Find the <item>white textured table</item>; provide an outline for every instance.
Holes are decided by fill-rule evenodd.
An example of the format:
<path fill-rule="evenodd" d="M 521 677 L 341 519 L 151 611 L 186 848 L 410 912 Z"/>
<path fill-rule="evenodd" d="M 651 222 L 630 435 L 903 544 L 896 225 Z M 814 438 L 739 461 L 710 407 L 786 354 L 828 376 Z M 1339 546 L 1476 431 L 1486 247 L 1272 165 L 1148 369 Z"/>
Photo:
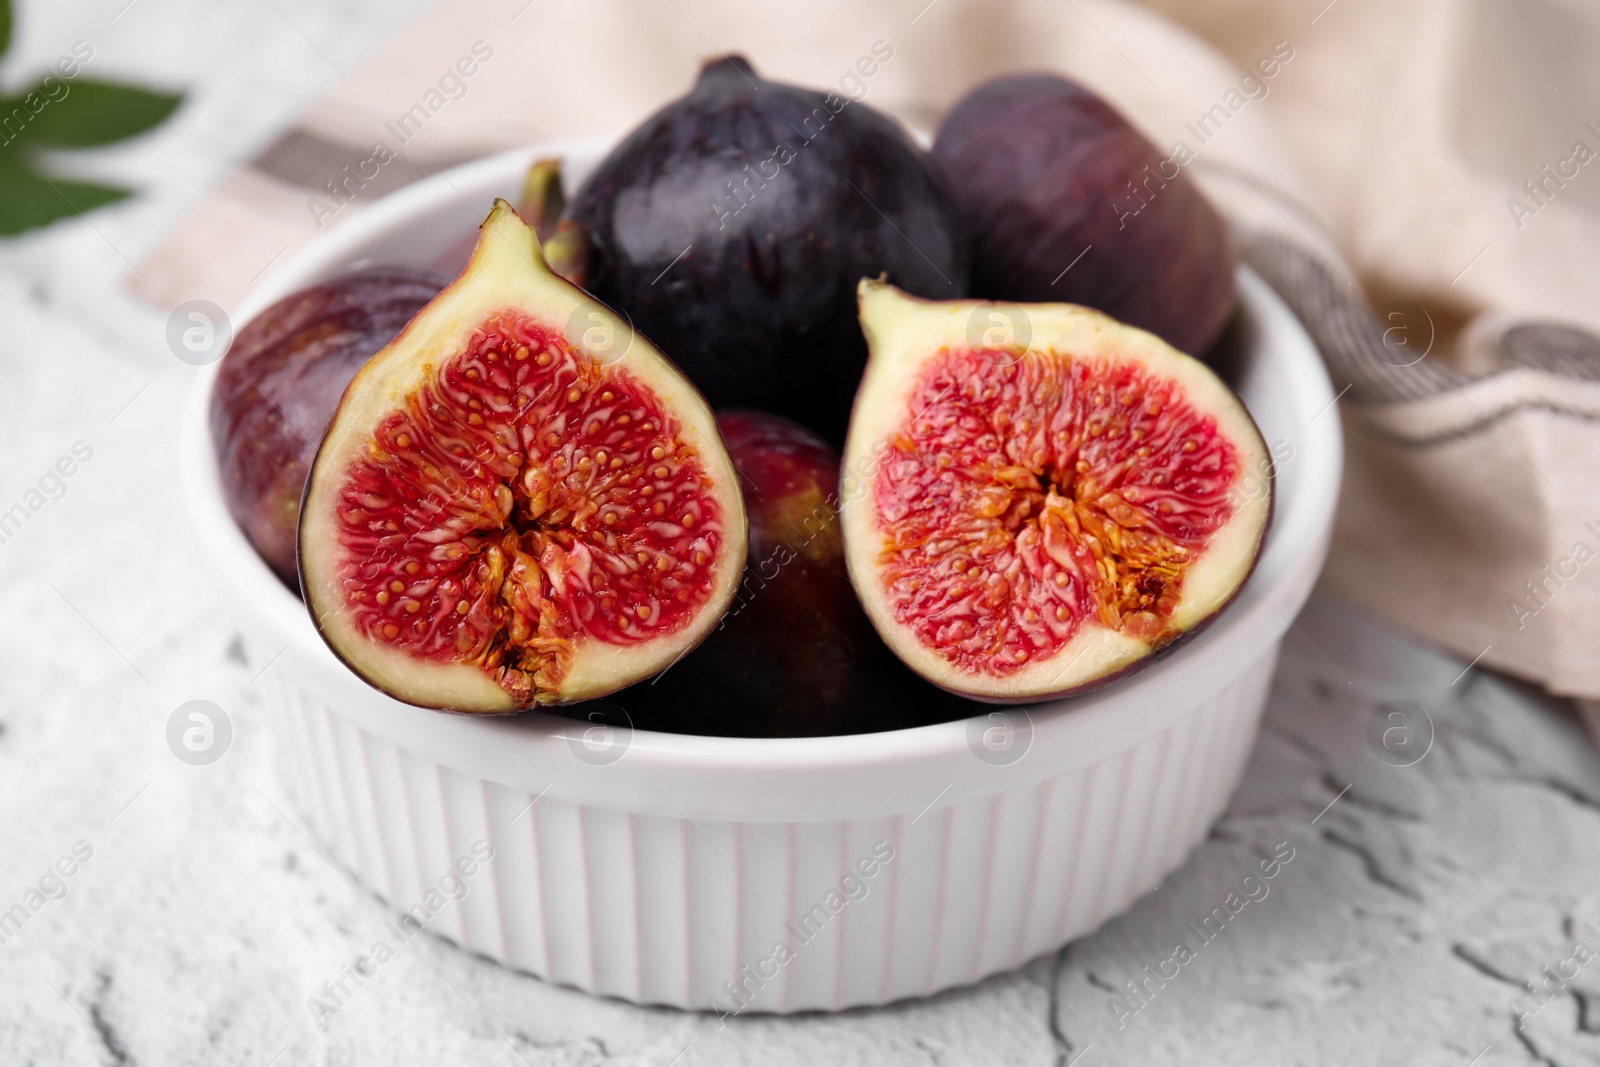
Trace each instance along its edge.
<path fill-rule="evenodd" d="M 122 73 L 191 87 L 191 102 L 170 130 L 91 166 L 149 189 L 134 205 L 0 247 L 0 512 L 21 501 L 60 457 L 92 450 L 0 551 L 0 913 L 22 904 L 27 921 L 0 946 L 0 1062 L 7 1064 L 718 1064 L 1420 1064 L 1579 1063 L 1600 1061 L 1600 963 L 1575 960 L 1574 941 L 1600 951 L 1600 902 L 1583 895 L 1600 881 L 1600 762 L 1563 706 L 1429 652 L 1325 600 L 1314 601 L 1289 641 L 1247 781 L 1204 847 L 1155 894 L 1090 938 L 1013 974 L 925 1002 L 825 1017 L 713 1019 L 592 999 L 470 957 L 431 937 L 415 938 L 319 1032 L 305 1003 L 367 949 L 388 917 L 376 900 L 350 887 L 286 819 L 259 721 L 257 675 L 207 591 L 176 493 L 173 426 L 194 374 L 165 349 L 165 317 L 121 295 L 119 277 L 232 161 L 248 154 L 330 75 L 326 63 L 271 5 L 149 0 L 110 22 L 120 1 L 95 14 L 27 3 L 15 70 L 47 63 L 79 37 L 94 40 L 99 74 Z M 284 10 L 342 66 L 417 5 L 285 3 Z M 1295 855 L 1270 888 L 1142 1001 L 1126 999 L 1125 983 L 1157 970 L 1280 841 Z M 164 737 L 172 709 L 195 697 L 227 708 L 235 733 L 225 758 L 200 768 L 175 760 Z M 1409 699 L 1428 709 L 1438 734 L 1427 756 L 1410 768 L 1380 762 L 1365 738 L 1375 708 Z M 1578 972 L 1518 1029 L 1512 1005 L 1539 1006 L 1519 986 L 1546 967 Z"/>

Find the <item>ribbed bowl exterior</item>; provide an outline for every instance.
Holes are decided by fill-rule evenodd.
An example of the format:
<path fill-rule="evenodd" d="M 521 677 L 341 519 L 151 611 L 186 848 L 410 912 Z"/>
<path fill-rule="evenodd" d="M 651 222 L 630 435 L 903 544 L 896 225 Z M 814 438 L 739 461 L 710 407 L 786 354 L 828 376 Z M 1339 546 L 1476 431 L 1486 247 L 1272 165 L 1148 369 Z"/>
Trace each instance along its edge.
<path fill-rule="evenodd" d="M 410 708 L 360 683 L 323 645 L 301 605 L 260 562 L 223 506 L 206 413 L 214 367 L 203 371 L 182 435 L 183 478 L 193 526 L 261 678 L 282 781 L 313 840 L 398 914 L 470 950 L 549 980 L 628 1000 L 702 1010 L 783 1012 L 877 1004 L 963 985 L 1056 949 L 1147 894 L 1199 844 L 1239 780 L 1256 732 L 1280 641 L 1313 586 L 1327 548 L 1343 456 L 1338 418 L 1322 416 L 1337 399 L 1316 350 L 1293 314 L 1259 278 L 1241 268 L 1236 385 L 1274 451 L 1275 523 L 1249 587 L 1208 629 L 1136 674 L 1087 695 L 1008 714 L 1023 727 L 1013 758 L 993 758 L 988 718 L 857 737 L 794 739 L 703 738 L 629 731 L 621 748 L 597 754 L 585 745 L 585 725 L 535 713 L 493 721 Z M 611 143 L 594 138 L 521 150 L 456 168 L 383 198 L 279 266 L 235 316 L 242 323 L 291 291 L 364 262 L 427 264 L 480 221 L 472 205 L 517 194 L 530 159 L 561 156 L 570 182 L 580 183 Z"/>
<path fill-rule="evenodd" d="M 693 820 L 565 801 L 464 774 L 364 729 L 327 703 L 292 670 L 273 671 L 267 705 L 283 782 L 316 838 L 359 880 L 401 913 L 420 901 L 475 843 L 493 848 L 493 860 L 463 883 L 466 894 L 431 917 L 426 928 L 467 949 L 557 983 L 637 1002 L 697 1009 L 785 1012 L 878 1004 L 970 983 L 1056 949 L 1126 909 L 1185 859 L 1226 804 L 1250 752 L 1276 657 L 1276 645 L 1220 691 L 1150 736 L 1081 770 L 982 798 L 869 818 L 810 821 Z M 826 896 L 876 845 L 893 850 L 833 914 Z"/>

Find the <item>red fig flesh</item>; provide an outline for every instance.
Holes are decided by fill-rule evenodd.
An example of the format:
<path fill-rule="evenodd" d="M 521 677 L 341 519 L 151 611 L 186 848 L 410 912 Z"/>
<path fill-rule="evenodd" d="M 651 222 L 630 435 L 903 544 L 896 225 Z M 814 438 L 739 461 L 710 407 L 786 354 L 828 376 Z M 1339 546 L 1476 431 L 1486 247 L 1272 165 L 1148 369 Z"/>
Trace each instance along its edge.
<path fill-rule="evenodd" d="M 847 446 L 843 520 L 850 572 L 868 614 L 885 640 L 914 670 L 953 692 L 996 703 L 1030 701 L 1086 689 L 1126 672 L 1208 621 L 1235 596 L 1254 566 L 1271 514 L 1270 494 L 1240 492 L 1241 480 L 1271 464 L 1259 432 L 1242 403 L 1208 368 L 1145 332 L 1073 305 L 1013 305 L 918 301 L 883 283 L 861 283 L 861 318 L 871 351 Z M 1026 324 L 1026 344 L 973 344 L 971 324 L 995 316 Z"/>

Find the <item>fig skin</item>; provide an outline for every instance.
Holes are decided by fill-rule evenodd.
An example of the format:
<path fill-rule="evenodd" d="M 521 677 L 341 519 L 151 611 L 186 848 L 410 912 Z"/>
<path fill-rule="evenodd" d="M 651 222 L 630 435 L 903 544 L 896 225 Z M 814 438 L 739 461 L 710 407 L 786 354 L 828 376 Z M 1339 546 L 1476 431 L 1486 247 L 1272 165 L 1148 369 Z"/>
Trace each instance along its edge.
<path fill-rule="evenodd" d="M 594 247 L 588 287 L 601 299 L 622 310 L 694 380 L 715 408 L 752 407 L 786 415 L 840 445 L 867 352 L 855 319 L 854 288 L 860 277 L 885 275 L 911 293 L 949 299 L 966 293 L 967 259 L 949 192 L 922 152 L 897 124 L 865 105 L 835 94 L 764 81 L 741 56 L 708 63 L 691 92 L 648 118 L 612 151 L 571 200 L 569 218 L 587 228 Z"/>
<path fill-rule="evenodd" d="M 297 595 L 296 533 L 303 486 L 321 439 L 348 383 L 373 354 L 382 349 L 449 280 L 432 272 L 402 267 L 373 267 L 326 281 L 282 298 L 241 329 L 222 362 L 210 398 L 210 428 L 225 501 L 231 515 L 272 570 Z"/>
<path fill-rule="evenodd" d="M 971 716 L 977 707 L 922 680 L 902 664 L 881 641 L 862 610 L 848 578 L 838 515 L 840 456 L 816 435 L 787 419 L 757 411 L 739 410 L 718 413 L 718 425 L 741 478 L 749 521 L 749 547 L 743 585 L 719 628 L 698 648 L 655 679 L 619 693 L 611 701 L 626 710 L 635 728 L 704 735 L 782 737 L 861 733 L 909 727 Z M 582 718 L 583 705 L 570 709 Z"/>
<path fill-rule="evenodd" d="M 1052 74 L 1005 77 L 984 84 L 964 97 L 942 123 L 931 156 L 952 189 L 973 256 L 971 295 L 984 299 L 1026 302 L 1070 302 L 1098 309 L 1125 323 L 1148 330 L 1187 354 L 1204 357 L 1223 332 L 1235 308 L 1235 254 L 1226 224 L 1176 161 L 1172 162 L 1110 105 L 1083 87 Z"/>

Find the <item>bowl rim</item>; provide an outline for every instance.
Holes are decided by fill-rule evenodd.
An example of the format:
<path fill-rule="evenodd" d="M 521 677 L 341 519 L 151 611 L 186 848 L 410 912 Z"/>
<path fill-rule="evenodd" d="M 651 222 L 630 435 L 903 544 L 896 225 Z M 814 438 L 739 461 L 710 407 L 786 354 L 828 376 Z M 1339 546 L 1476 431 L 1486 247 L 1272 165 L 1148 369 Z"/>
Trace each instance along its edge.
<path fill-rule="evenodd" d="M 1286 508 L 1280 491 L 1271 528 L 1249 585 L 1211 624 L 1155 663 L 1100 690 L 1038 704 L 1008 706 L 1026 711 L 1035 744 L 1044 736 L 1111 732 L 1135 740 L 1164 728 L 1269 651 L 1292 623 L 1276 602 L 1292 597 L 1295 612 L 1319 570 L 1337 500 L 1342 466 L 1342 435 L 1338 418 L 1317 418 L 1337 402 L 1322 359 L 1304 327 L 1277 294 L 1249 267 L 1238 268 L 1239 305 L 1262 344 L 1277 350 L 1270 366 L 1282 374 L 1300 424 L 1302 446 L 1282 479 L 1297 485 Z M 475 749 L 518 746 L 531 736 L 571 744 L 582 722 L 538 710 L 504 718 L 455 715 L 408 706 L 367 687 L 340 663 L 318 635 L 300 602 L 257 555 L 224 506 L 209 431 L 209 398 L 221 360 L 202 369 L 180 427 L 183 481 L 191 520 L 213 562 L 229 582 L 290 637 L 290 647 L 324 670 L 337 671 L 389 708 L 375 714 L 370 706 L 341 709 L 381 733 L 422 738 L 446 748 L 453 734 Z M 361 261 L 354 251 L 422 217 L 459 209 L 468 189 L 517 188 L 530 160 L 542 155 L 598 154 L 613 142 L 608 138 L 576 138 L 519 148 L 438 172 L 376 201 L 279 265 L 240 303 L 234 320 L 244 323 L 281 297 Z M 995 706 L 976 717 L 874 733 L 795 738 L 745 738 L 630 730 L 628 754 L 635 767 L 764 770 L 863 767 L 959 754 L 969 759 L 969 725 L 1008 708 Z M 1206 660 L 1229 648 L 1247 650 L 1231 669 L 1218 670 Z"/>

